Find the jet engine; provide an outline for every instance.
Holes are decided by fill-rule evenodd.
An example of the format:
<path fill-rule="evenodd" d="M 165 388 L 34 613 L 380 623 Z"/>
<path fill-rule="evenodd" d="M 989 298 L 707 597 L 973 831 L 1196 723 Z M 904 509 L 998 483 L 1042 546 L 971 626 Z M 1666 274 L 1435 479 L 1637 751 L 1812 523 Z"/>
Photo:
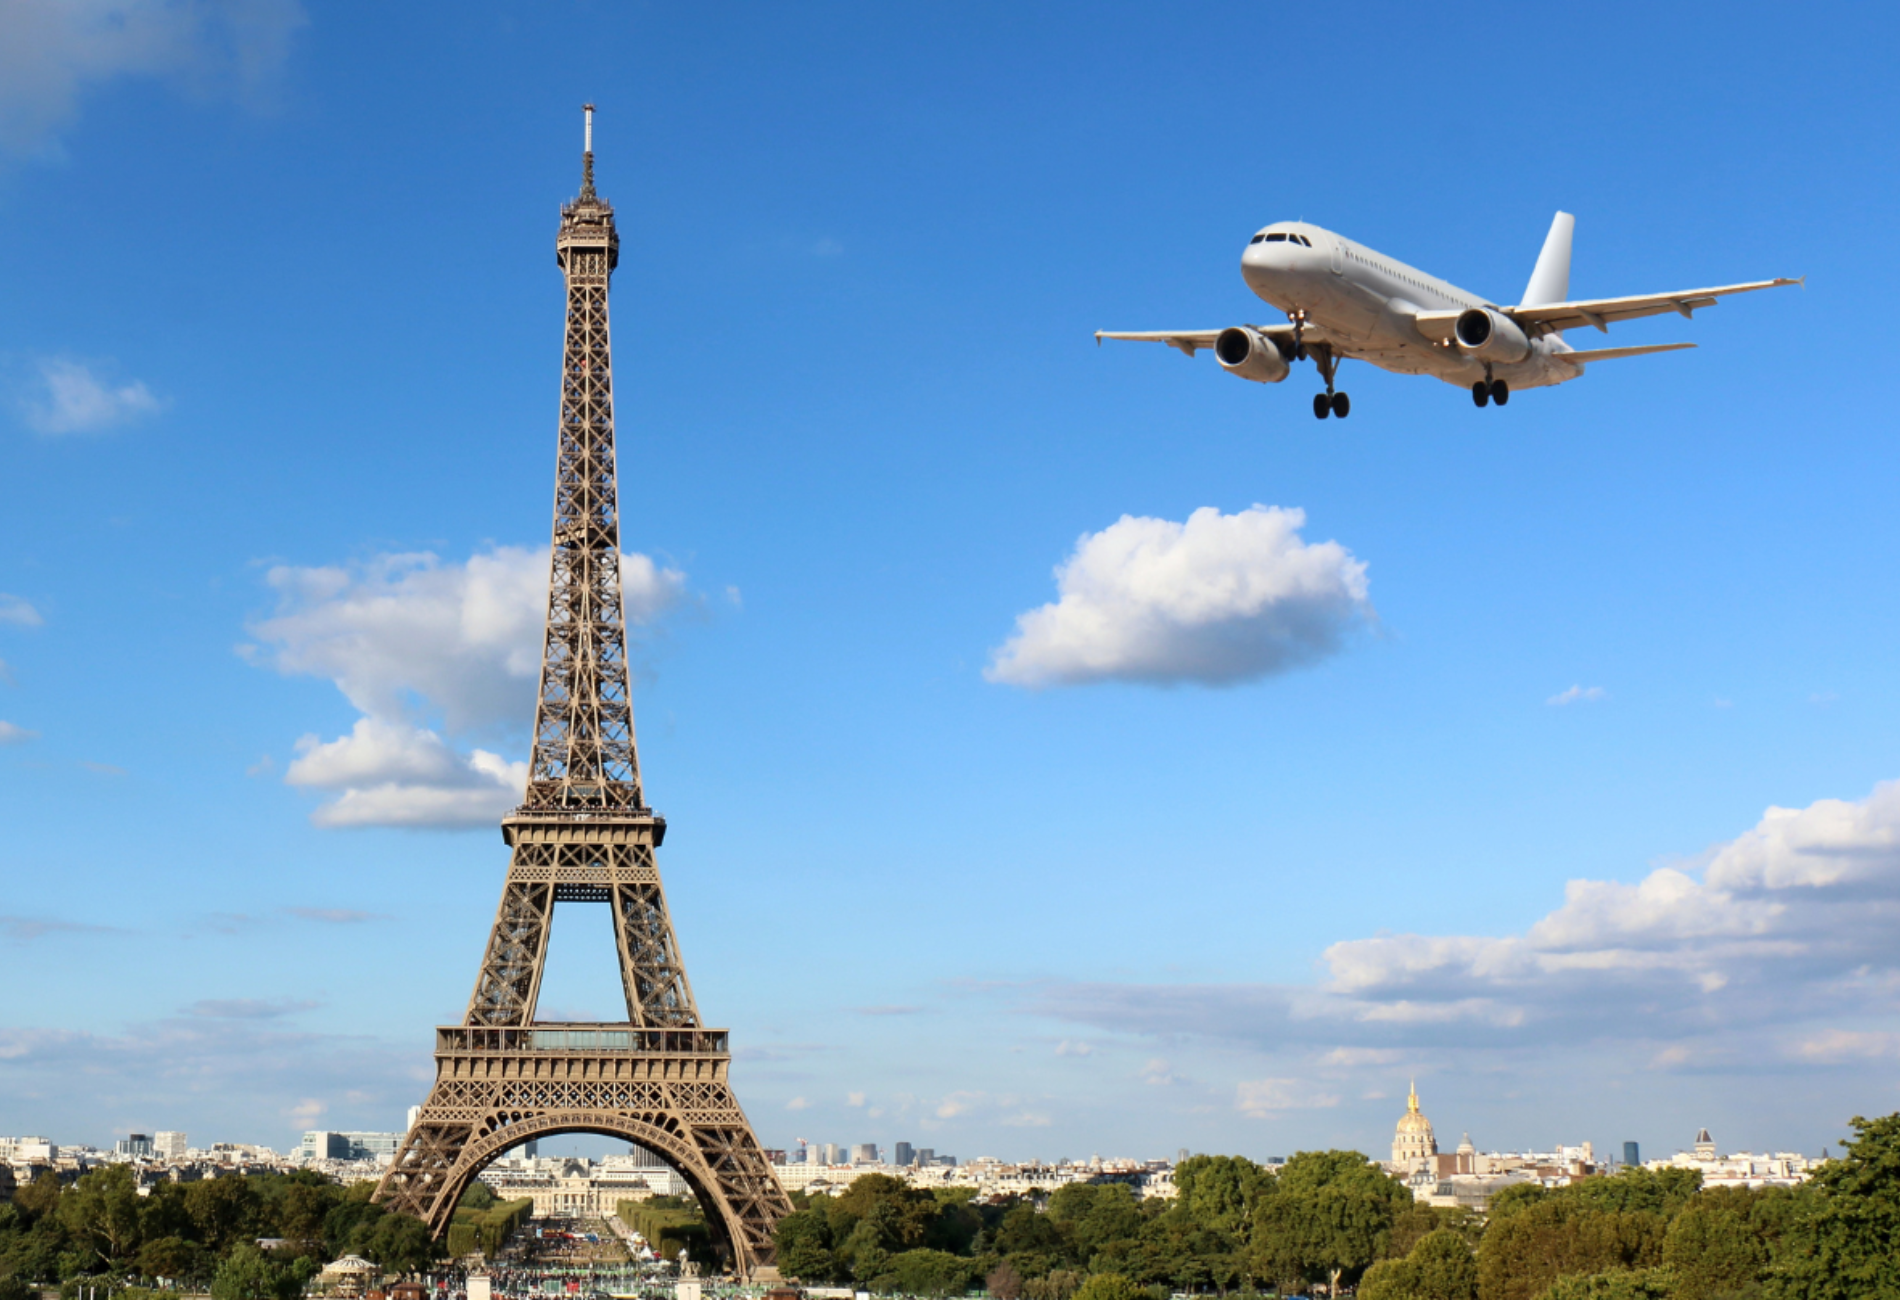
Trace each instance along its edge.
<path fill-rule="evenodd" d="M 1214 350 L 1220 365 L 1229 372 L 1248 380 L 1265 383 L 1277 383 L 1286 379 L 1290 373 L 1288 363 L 1273 340 L 1253 327 L 1228 327 L 1220 333 L 1215 340 Z"/>
<path fill-rule="evenodd" d="M 1461 351 L 1471 358 L 1485 362 L 1513 363 L 1521 361 L 1530 355 L 1532 348 L 1531 341 L 1514 321 L 1491 308 L 1472 308 L 1462 313 L 1457 319 L 1455 327 L 1456 340 Z"/>

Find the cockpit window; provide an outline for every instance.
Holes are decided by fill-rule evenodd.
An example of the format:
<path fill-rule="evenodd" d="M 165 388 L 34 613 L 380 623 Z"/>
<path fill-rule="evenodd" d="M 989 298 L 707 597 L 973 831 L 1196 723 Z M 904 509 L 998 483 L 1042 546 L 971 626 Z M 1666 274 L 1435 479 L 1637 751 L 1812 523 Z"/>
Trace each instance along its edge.
<path fill-rule="evenodd" d="M 1250 245 L 1259 244 L 1266 238 L 1265 234 L 1257 234 L 1251 238 Z"/>
<path fill-rule="evenodd" d="M 1288 236 L 1283 232 L 1273 232 L 1265 236 L 1266 242 L 1281 242 L 1287 240 Z"/>

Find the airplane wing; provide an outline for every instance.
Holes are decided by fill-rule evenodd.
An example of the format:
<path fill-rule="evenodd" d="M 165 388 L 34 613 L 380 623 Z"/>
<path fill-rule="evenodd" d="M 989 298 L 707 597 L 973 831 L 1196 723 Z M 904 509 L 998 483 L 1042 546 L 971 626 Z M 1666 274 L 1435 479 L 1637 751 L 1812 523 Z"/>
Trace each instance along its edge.
<path fill-rule="evenodd" d="M 1676 343 L 1672 344 L 1613 348 L 1585 351 L 1556 352 L 1551 354 L 1554 359 L 1578 366 L 1592 362 L 1603 361 L 1698 347 L 1695 343 Z"/>
<path fill-rule="evenodd" d="M 1530 306 L 1499 306 L 1496 310 L 1515 321 L 1532 337 L 1589 324 L 1607 334 L 1609 324 L 1673 311 L 1691 319 L 1695 310 L 1714 305 L 1721 296 L 1803 283 L 1805 277 L 1770 280 L 1663 294 L 1576 301 Z M 1452 338 L 1460 311 L 1421 312 L 1416 316 L 1417 327 L 1426 337 L 1442 342 Z"/>
<path fill-rule="evenodd" d="M 1695 309 L 1714 305 L 1721 296 L 1804 283 L 1803 278 L 1784 278 L 1665 294 L 1579 301 L 1533 306 L 1508 307 L 1500 309 L 1530 333 L 1538 334 L 1590 324 L 1606 334 L 1609 323 L 1674 312 L 1691 319 Z"/>
<path fill-rule="evenodd" d="M 1213 347 L 1221 329 L 1196 331 L 1141 331 L 1135 332 L 1095 331 L 1098 346 L 1103 339 L 1163 342 L 1191 357 L 1200 349 Z M 1249 327 L 1274 340 L 1292 340 L 1293 330 L 1290 323 L 1265 325 L 1253 325 Z M 1308 322 L 1303 331 L 1303 340 L 1310 345 L 1327 342 L 1325 331 Z"/>

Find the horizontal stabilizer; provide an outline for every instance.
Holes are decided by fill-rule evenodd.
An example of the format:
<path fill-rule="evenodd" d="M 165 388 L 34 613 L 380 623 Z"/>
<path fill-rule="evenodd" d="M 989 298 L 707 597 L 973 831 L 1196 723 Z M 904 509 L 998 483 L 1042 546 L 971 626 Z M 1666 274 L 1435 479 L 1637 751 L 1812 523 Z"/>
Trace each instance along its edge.
<path fill-rule="evenodd" d="M 1556 359 L 1575 365 L 1694 348 L 1698 345 L 1692 343 L 1675 343 L 1671 344 L 1611 348 L 1588 351 L 1556 352 L 1551 355 Z"/>

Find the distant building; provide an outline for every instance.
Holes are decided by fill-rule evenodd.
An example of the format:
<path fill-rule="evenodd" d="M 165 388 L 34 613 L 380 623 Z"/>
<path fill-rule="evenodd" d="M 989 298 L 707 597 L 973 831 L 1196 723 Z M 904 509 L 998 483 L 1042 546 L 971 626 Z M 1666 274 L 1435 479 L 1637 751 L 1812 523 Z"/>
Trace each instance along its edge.
<path fill-rule="evenodd" d="M 915 1164 L 921 1167 L 929 1167 L 935 1165 L 937 1158 L 935 1150 L 931 1148 L 918 1148 L 915 1154 Z"/>
<path fill-rule="evenodd" d="M 855 1145 L 852 1155 L 852 1161 L 853 1165 L 866 1164 L 875 1164 L 879 1162 L 878 1148 L 873 1142 Z"/>
<path fill-rule="evenodd" d="M 834 1143 L 827 1143 L 823 1145 L 824 1158 L 823 1163 L 829 1165 L 837 1165 L 845 1163 L 843 1148 Z"/>
<path fill-rule="evenodd" d="M 913 1164 L 915 1160 L 915 1153 L 910 1143 L 906 1141 L 899 1141 L 894 1144 L 893 1161 L 898 1167 L 907 1167 Z"/>
<path fill-rule="evenodd" d="M 1639 1143 L 1635 1141 L 1624 1141 L 1623 1146 L 1622 1163 L 1628 1167 L 1634 1168 L 1642 1166 Z"/>
<path fill-rule="evenodd" d="M 187 1133 L 183 1131 L 158 1131 L 152 1136 L 153 1153 L 160 1158 L 174 1160 L 184 1158 L 188 1149 Z"/>
<path fill-rule="evenodd" d="M 1644 1167 L 1651 1169 L 1690 1168 L 1700 1172 L 1703 1188 L 1736 1187 L 1795 1186 L 1807 1180 L 1818 1161 L 1794 1152 L 1758 1153 L 1744 1152 L 1720 1155 L 1708 1131 L 1705 1127 L 1698 1131 L 1692 1152 L 1679 1151 L 1668 1160 L 1650 1160 Z"/>
<path fill-rule="evenodd" d="M 128 1157 L 150 1157 L 154 1150 L 152 1141 L 149 1135 L 141 1133 L 130 1133 L 127 1137 L 115 1143 L 115 1154 Z"/>
<path fill-rule="evenodd" d="M 1430 1121 L 1421 1113 L 1414 1083 L 1409 1093 L 1407 1111 L 1397 1122 L 1392 1148 L 1392 1164 L 1405 1172 L 1419 1172 L 1427 1169 L 1438 1152 L 1434 1133 Z"/>

